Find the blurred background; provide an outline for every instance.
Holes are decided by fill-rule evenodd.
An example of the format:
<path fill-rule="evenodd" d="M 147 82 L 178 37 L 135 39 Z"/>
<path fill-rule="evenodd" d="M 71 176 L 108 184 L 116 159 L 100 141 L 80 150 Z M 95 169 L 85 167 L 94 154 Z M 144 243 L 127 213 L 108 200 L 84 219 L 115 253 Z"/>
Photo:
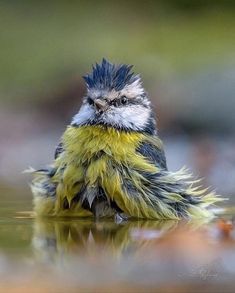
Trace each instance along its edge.
<path fill-rule="evenodd" d="M 157 112 L 159 132 L 165 144 L 169 168 L 174 171 L 186 164 L 198 177 L 205 177 L 204 184 L 212 186 L 220 193 L 227 195 L 232 199 L 235 192 L 235 15 L 235 0 L 194 0 L 130 1 L 74 1 L 70 0 L 46 1 L 14 1 L 0 0 L 0 175 L 1 197 L 9 196 L 9 189 L 20 196 L 31 196 L 27 184 L 30 179 L 21 172 L 29 166 L 40 167 L 52 161 L 55 147 L 71 118 L 78 110 L 85 90 L 84 83 L 81 76 L 90 71 L 92 63 L 99 62 L 104 56 L 112 62 L 133 64 L 135 72 L 140 73 Z"/>

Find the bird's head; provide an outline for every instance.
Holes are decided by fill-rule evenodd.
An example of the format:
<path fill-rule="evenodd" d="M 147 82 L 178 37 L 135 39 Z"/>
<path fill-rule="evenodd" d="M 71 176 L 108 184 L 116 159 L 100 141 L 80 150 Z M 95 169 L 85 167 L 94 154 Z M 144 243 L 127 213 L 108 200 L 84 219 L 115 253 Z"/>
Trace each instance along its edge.
<path fill-rule="evenodd" d="M 102 63 L 94 65 L 92 72 L 84 77 L 87 87 L 87 92 L 79 112 L 73 117 L 72 124 L 74 126 L 91 125 L 101 125 L 113 127 L 119 130 L 132 131 L 136 131 L 154 133 L 155 131 L 155 120 L 154 120 L 151 107 L 150 102 L 144 89 L 139 75 L 135 75 L 131 71 L 132 66 L 126 65 L 115 65 L 103 59 Z"/>

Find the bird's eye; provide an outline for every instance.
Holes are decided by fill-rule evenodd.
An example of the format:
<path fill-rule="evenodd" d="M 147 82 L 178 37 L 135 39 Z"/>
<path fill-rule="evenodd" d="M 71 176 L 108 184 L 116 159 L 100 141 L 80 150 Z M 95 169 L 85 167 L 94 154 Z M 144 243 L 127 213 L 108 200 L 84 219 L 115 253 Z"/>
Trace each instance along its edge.
<path fill-rule="evenodd" d="M 124 105 L 126 104 L 128 100 L 126 96 L 121 96 L 121 104 Z"/>
<path fill-rule="evenodd" d="M 94 103 L 93 99 L 92 99 L 89 97 L 87 97 L 87 101 L 89 105 L 94 105 Z"/>

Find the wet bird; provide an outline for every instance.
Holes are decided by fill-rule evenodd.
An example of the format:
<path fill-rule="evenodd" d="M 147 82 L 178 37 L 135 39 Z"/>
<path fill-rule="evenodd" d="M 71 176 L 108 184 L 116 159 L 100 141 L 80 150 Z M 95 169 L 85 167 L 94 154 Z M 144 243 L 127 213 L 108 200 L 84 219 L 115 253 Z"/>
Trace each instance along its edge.
<path fill-rule="evenodd" d="M 156 122 L 150 100 L 142 84 L 141 77 L 132 72 L 132 66 L 122 64 L 118 66 L 103 59 L 101 63 L 94 66 L 91 73 L 84 76 L 87 88 L 87 92 L 83 99 L 83 104 L 78 112 L 72 119 L 71 124 L 67 127 L 55 152 L 55 157 L 51 166 L 47 168 L 38 170 L 32 170 L 34 177 L 31 186 L 34 197 L 34 205 L 36 214 L 40 216 L 74 216 L 81 217 L 92 216 L 96 218 L 107 217 L 113 217 L 117 219 L 140 218 L 147 219 L 172 219 L 210 217 L 212 213 L 208 207 L 221 200 L 221 197 L 198 186 L 197 180 L 193 180 L 191 174 L 184 168 L 176 172 L 172 172 L 168 170 L 162 142 L 158 136 Z"/>

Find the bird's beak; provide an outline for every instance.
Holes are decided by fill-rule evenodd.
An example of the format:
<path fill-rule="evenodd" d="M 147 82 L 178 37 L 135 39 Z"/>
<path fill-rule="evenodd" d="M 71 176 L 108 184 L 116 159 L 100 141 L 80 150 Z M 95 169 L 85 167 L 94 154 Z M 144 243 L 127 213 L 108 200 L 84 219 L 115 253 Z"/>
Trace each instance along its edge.
<path fill-rule="evenodd" d="M 104 111 L 106 110 L 108 106 L 106 101 L 99 99 L 95 99 L 94 102 L 95 106 L 98 111 Z"/>

